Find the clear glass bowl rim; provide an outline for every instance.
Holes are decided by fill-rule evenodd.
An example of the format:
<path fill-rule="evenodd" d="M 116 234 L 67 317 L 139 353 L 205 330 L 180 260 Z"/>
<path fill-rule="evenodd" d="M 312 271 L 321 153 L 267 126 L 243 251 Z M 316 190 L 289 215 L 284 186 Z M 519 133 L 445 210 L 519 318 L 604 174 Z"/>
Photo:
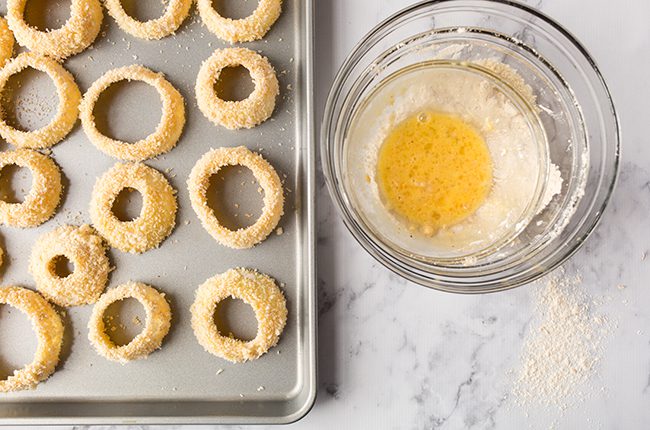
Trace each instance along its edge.
<path fill-rule="evenodd" d="M 591 214 L 593 218 L 583 234 L 572 239 L 568 248 L 550 265 L 541 270 L 535 271 L 517 279 L 505 278 L 487 283 L 478 280 L 470 286 L 466 282 L 454 282 L 453 275 L 447 276 L 444 280 L 431 278 L 418 269 L 392 257 L 374 243 L 373 239 L 357 222 L 351 214 L 336 182 L 332 160 L 332 139 L 330 132 L 335 106 L 342 84 L 352 69 L 356 58 L 372 46 L 385 30 L 421 9 L 436 6 L 453 5 L 456 0 L 424 0 L 407 7 L 393 14 L 372 28 L 354 47 L 339 69 L 332 84 L 325 106 L 320 136 L 321 142 L 321 161 L 328 190 L 333 201 L 347 228 L 360 245 L 376 260 L 399 276 L 426 287 L 447 292 L 467 294 L 480 294 L 508 290 L 532 282 L 557 268 L 576 253 L 596 228 L 601 220 L 604 211 L 610 201 L 619 176 L 621 152 L 621 138 L 620 121 L 609 89 L 597 65 L 587 50 L 576 37 L 553 19 L 536 9 L 525 4 L 509 0 L 472 0 L 476 2 L 485 4 L 484 10 L 489 11 L 491 5 L 499 5 L 515 8 L 547 24 L 570 42 L 592 69 L 606 97 L 608 104 L 607 111 L 611 113 L 614 127 L 615 145 L 612 180 L 605 189 L 600 206 L 592 208 Z"/>

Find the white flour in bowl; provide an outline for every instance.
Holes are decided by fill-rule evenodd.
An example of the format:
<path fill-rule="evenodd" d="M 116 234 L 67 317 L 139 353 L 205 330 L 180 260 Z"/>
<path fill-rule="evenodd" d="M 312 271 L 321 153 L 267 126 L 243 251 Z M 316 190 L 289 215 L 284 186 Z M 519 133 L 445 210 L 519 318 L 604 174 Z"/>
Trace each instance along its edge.
<path fill-rule="evenodd" d="M 349 169 L 350 188 L 359 202 L 367 219 L 385 236 L 402 248 L 421 255 L 447 253 L 458 255 L 467 255 L 490 246 L 527 224 L 524 217 L 535 215 L 530 209 L 536 202 L 538 181 L 544 174 L 544 149 L 538 143 L 540 138 L 530 120 L 532 115 L 526 115 L 494 81 L 476 71 L 461 67 L 427 66 L 406 72 L 379 88 L 356 117 L 348 136 L 349 164 L 363 166 L 363 169 Z M 418 237 L 404 223 L 387 211 L 381 201 L 376 178 L 377 157 L 379 149 L 394 126 L 408 118 L 428 110 L 454 115 L 474 126 L 483 136 L 492 157 L 494 184 L 484 204 L 470 217 L 458 224 L 440 230 L 434 237 Z M 561 190 L 562 178 L 558 175 L 550 175 L 551 182 L 543 199 L 545 205 Z M 534 106 L 532 91 L 521 81 L 517 90 Z M 506 71 L 517 74 L 506 66 L 495 67 L 494 73 L 507 80 Z M 495 66 L 489 62 L 482 62 L 483 67 Z"/>

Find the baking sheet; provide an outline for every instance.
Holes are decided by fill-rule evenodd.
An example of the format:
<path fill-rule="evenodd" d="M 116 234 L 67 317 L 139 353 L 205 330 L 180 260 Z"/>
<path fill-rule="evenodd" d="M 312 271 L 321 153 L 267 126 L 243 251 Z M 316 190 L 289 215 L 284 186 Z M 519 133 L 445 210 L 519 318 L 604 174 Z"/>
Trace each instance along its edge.
<path fill-rule="evenodd" d="M 92 48 L 66 61 L 64 65 L 73 74 L 82 92 L 110 68 L 137 63 L 163 73 L 185 98 L 187 122 L 181 140 L 172 152 L 145 163 L 163 172 L 178 193 L 179 210 L 175 232 L 157 249 L 135 256 L 112 249 L 109 256 L 115 268 L 109 280 L 109 289 L 130 280 L 148 283 L 167 294 L 173 310 L 172 327 L 161 348 L 145 359 L 123 366 L 98 356 L 88 341 L 86 324 L 92 307 L 71 308 L 65 317 L 66 331 L 62 360 L 53 376 L 34 390 L 0 395 L 0 423 L 280 423 L 296 420 L 310 409 L 315 393 L 315 351 L 313 195 L 313 154 L 311 90 L 312 0 L 284 0 L 282 16 L 263 40 L 242 45 L 265 54 L 277 70 L 281 91 L 272 119 L 251 130 L 231 131 L 214 126 L 197 109 L 193 88 L 200 65 L 217 48 L 229 46 L 204 29 L 195 6 L 176 36 L 157 41 L 142 41 L 122 32 L 105 11 L 102 31 Z M 242 145 L 262 153 L 285 181 L 285 214 L 280 223 L 282 234 L 274 234 L 252 250 L 231 250 L 218 244 L 205 231 L 190 206 L 185 181 L 194 163 L 212 147 Z M 256 361 L 235 365 L 205 352 L 191 333 L 189 308 L 196 288 L 208 277 L 237 266 L 255 268 L 274 277 L 283 287 L 290 315 L 279 345 Z M 72 133 L 52 150 L 52 156 L 63 170 L 65 191 L 62 204 L 54 218 L 36 229 L 0 228 L 1 243 L 6 253 L 2 282 L 35 288 L 27 269 L 30 250 L 37 237 L 59 225 L 90 223 L 87 208 L 95 179 L 118 161 L 98 151 L 87 139 L 78 123 Z M 155 89 L 133 82 L 112 88 L 97 108 L 99 127 L 118 138 L 135 140 L 151 132 L 160 118 L 160 104 Z M 50 80 L 36 72 L 26 72 L 15 79 L 18 123 L 31 128 L 46 123 L 57 103 Z M 20 313 L 2 305 L 0 312 L 0 351 L 6 351 L 0 364 L 4 371 L 30 361 L 36 339 Z M 220 185 L 233 224 L 252 222 L 262 201 L 246 169 L 232 168 Z M 30 23 L 65 21 L 66 2 L 29 1 Z M 256 331 L 250 311 L 236 302 L 227 309 L 229 324 L 237 334 L 250 335 Z M 230 1 L 220 2 L 230 17 L 244 16 L 256 6 L 255 1 Z M 137 7 L 137 18 L 153 18 L 163 10 L 160 2 L 132 2 L 124 2 Z M 17 193 L 30 181 L 18 172 L 12 183 Z M 13 149 L 6 142 L 0 142 L 0 150 Z M 123 311 L 130 315 L 131 304 L 126 302 Z M 4 16 L 7 5 L 3 2 L 0 11 Z M 125 205 L 133 212 L 133 202 Z"/>

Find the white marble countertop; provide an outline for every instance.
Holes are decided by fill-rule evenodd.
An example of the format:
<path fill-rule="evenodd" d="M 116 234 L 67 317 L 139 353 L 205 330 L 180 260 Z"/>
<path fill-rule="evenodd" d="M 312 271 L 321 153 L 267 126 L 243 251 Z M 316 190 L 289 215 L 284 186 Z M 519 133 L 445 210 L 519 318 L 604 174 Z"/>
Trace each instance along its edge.
<path fill-rule="evenodd" d="M 504 293 L 478 297 L 464 297 L 435 292 L 404 282 L 379 265 L 356 244 L 339 219 L 324 188 L 319 201 L 320 392 L 314 410 L 294 428 L 432 429 L 487 429 L 558 428 L 642 429 L 650 427 L 650 259 L 642 261 L 642 256 L 650 247 L 650 150 L 647 133 L 643 132 L 650 110 L 650 85 L 641 85 L 650 65 L 650 3 L 643 0 L 631 0 L 621 3 L 604 0 L 533 0 L 527 2 L 553 17 L 577 36 L 596 59 L 611 89 L 621 120 L 624 138 L 622 171 L 615 198 L 598 229 L 586 245 L 565 267 L 568 273 L 581 272 L 590 294 L 612 297 L 603 311 L 619 324 L 605 343 L 604 356 L 597 372 L 595 388 L 606 387 L 580 406 L 563 412 L 548 410 L 543 419 L 533 411 L 519 409 L 502 400 L 510 391 L 512 380 L 507 371 L 516 368 L 532 310 L 535 284 Z M 371 26 L 412 1 L 408 0 L 320 0 L 317 33 L 317 106 L 322 107 L 333 74 L 353 45 Z"/>
<path fill-rule="evenodd" d="M 302 420 L 288 427 L 295 429 L 431 429 L 493 429 L 547 428 L 555 422 L 555 428 L 641 429 L 650 426 L 650 258 L 642 262 L 642 256 L 650 247 L 650 141 L 646 129 L 650 112 L 650 86 L 647 82 L 650 68 L 650 4 L 645 0 L 532 0 L 527 3 L 541 9 L 572 31 L 593 54 L 611 88 L 621 119 L 624 135 L 624 157 L 618 191 L 598 230 L 579 253 L 565 267 L 568 273 L 581 271 L 588 293 L 612 298 L 602 309 L 619 325 L 605 342 L 605 352 L 597 373 L 599 391 L 579 406 L 565 411 L 537 413 L 514 407 L 503 399 L 512 387 L 508 371 L 517 365 L 532 311 L 535 284 L 504 293 L 476 297 L 458 296 L 432 291 L 403 281 L 379 265 L 361 249 L 345 229 L 331 203 L 321 174 L 318 179 L 319 350 L 319 393 L 314 409 Z M 317 0 L 316 99 L 318 122 L 333 75 L 353 45 L 375 24 L 413 0 Z"/>

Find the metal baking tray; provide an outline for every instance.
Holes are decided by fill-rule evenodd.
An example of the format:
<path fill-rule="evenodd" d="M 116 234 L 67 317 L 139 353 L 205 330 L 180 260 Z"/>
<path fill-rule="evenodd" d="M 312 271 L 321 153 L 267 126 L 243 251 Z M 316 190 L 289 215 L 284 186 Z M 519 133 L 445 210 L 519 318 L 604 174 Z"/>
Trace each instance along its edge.
<path fill-rule="evenodd" d="M 290 423 L 301 418 L 310 410 L 316 394 L 316 332 L 314 254 L 314 155 L 312 90 L 312 0 L 284 0 L 282 16 L 263 40 L 240 45 L 259 51 L 270 59 L 278 75 L 282 90 L 272 119 L 251 130 L 231 131 L 214 126 L 198 110 L 193 88 L 200 65 L 215 49 L 227 46 L 203 26 L 195 6 L 176 36 L 157 41 L 138 40 L 121 31 L 105 11 L 102 31 L 92 48 L 64 62 L 83 92 L 108 69 L 136 63 L 161 72 L 180 90 L 186 101 L 187 121 L 181 141 L 170 153 L 145 163 L 163 172 L 178 192 L 179 211 L 175 231 L 159 248 L 136 256 L 112 249 L 108 252 L 114 267 L 108 289 L 130 280 L 146 282 L 166 293 L 172 305 L 172 327 L 159 350 L 144 359 L 123 366 L 100 357 L 88 342 L 86 326 L 92 306 L 68 309 L 64 318 L 66 330 L 61 361 L 55 373 L 34 390 L 0 394 L 0 424 Z M 212 147 L 240 145 L 260 151 L 284 179 L 286 201 L 281 234 L 274 234 L 252 250 L 229 250 L 210 238 L 191 209 L 185 181 L 194 163 Z M 206 279 L 231 267 L 253 267 L 274 277 L 283 288 L 289 311 L 288 323 L 278 345 L 256 361 L 235 365 L 204 352 L 191 331 L 189 310 L 196 288 Z M 70 135 L 52 149 L 52 156 L 63 169 L 65 193 L 56 217 L 35 229 L 0 228 L 0 244 L 6 252 L 1 284 L 35 287 L 27 268 L 31 247 L 39 236 L 59 225 L 89 223 L 88 204 L 95 179 L 118 161 L 95 149 L 78 124 Z M 142 137 L 153 130 L 160 117 L 160 102 L 154 89 L 138 82 L 112 87 L 96 109 L 99 126 L 116 137 L 129 140 Z M 57 101 L 51 81 L 37 72 L 27 71 L 16 77 L 14 100 L 16 121 L 26 127 L 42 126 L 53 115 Z M 36 341 L 25 316 L 7 306 L 0 306 L 0 366 L 4 373 L 31 361 Z M 261 197 L 243 168 L 231 168 L 220 186 L 233 224 L 249 222 L 261 208 Z M 28 20 L 64 23 L 70 11 L 60 9 L 66 2 L 28 1 Z M 233 330 L 255 335 L 255 322 L 245 305 L 235 302 L 222 312 Z M 161 14 L 161 2 L 127 2 L 142 20 Z M 229 16 L 245 16 L 258 2 L 221 1 Z M 12 180 L 13 189 L 29 182 L 21 170 Z M 125 315 L 135 311 L 130 301 L 121 306 Z M 0 142 L 0 150 L 13 149 L 5 142 Z M 2 2 L 0 13 L 6 13 L 6 4 Z M 238 80 L 236 71 L 229 79 Z"/>

